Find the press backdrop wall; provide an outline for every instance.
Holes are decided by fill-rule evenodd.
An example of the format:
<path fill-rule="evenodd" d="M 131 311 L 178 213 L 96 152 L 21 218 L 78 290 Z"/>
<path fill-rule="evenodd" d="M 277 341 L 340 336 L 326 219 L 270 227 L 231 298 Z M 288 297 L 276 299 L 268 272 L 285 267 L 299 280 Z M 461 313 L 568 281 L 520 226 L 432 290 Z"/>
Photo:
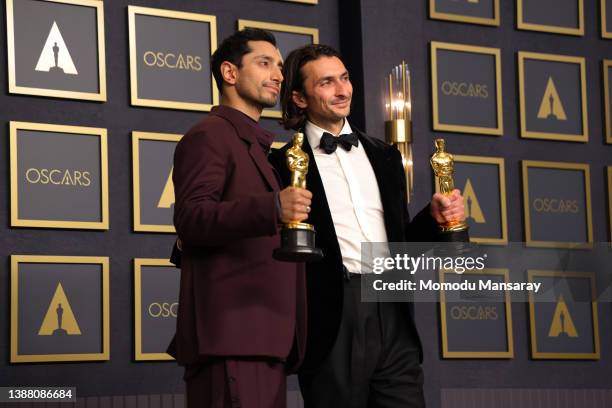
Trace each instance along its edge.
<path fill-rule="evenodd" d="M 235 31 L 238 18 L 319 28 L 320 42 L 339 47 L 345 56 L 355 89 L 352 122 L 375 137 L 384 138 L 382 80 L 387 71 L 404 59 L 412 69 L 415 173 L 416 191 L 411 209 L 414 213 L 429 201 L 433 188 L 428 162 L 435 137 L 445 136 L 449 150 L 456 154 L 500 156 L 506 159 L 506 171 L 509 241 L 524 240 L 520 160 L 527 159 L 590 163 L 595 241 L 609 241 L 604 165 L 612 165 L 612 146 L 604 143 L 601 59 L 612 58 L 612 41 L 600 39 L 599 1 L 585 0 L 585 36 L 577 37 L 516 30 L 515 1 L 501 0 L 501 25 L 494 27 L 430 20 L 426 0 L 320 0 L 318 5 L 268 0 L 154 0 L 104 1 L 106 49 L 107 103 L 98 103 L 8 94 L 7 81 L 0 81 L 0 125 L 4 130 L 0 145 L 0 257 L 3 266 L 0 270 L 0 385 L 79 385 L 79 397 L 117 397 L 91 401 L 94 405 L 157 406 L 182 405 L 180 397 L 150 398 L 146 395 L 183 394 L 182 372 L 174 362 L 135 362 L 133 347 L 133 258 L 165 258 L 175 238 L 169 234 L 135 233 L 132 229 L 132 178 L 131 130 L 182 134 L 206 113 L 130 106 L 127 5 L 135 5 L 216 15 L 219 41 Z M 110 256 L 110 360 L 98 363 L 9 364 L 9 256 L 15 254 Z M 8 121 L 25 121 L 108 128 L 110 227 L 108 231 L 49 230 L 9 227 L 9 174 Z M 534 361 L 529 358 L 528 305 L 513 304 L 515 358 L 508 360 L 441 360 L 438 306 L 434 304 L 416 304 L 416 317 L 425 351 L 426 396 L 431 407 L 451 407 L 463 397 L 448 393 L 452 389 L 477 389 L 470 396 L 475 404 L 489 394 L 479 389 L 507 389 L 516 402 L 526 394 L 545 405 L 546 394 L 529 393 L 523 389 L 560 389 L 570 398 L 570 389 L 596 389 L 590 398 L 610 398 L 611 388 L 612 315 L 609 303 L 599 304 L 601 355 L 600 361 Z M 501 48 L 502 52 L 504 136 L 498 137 L 432 132 L 429 41 L 441 41 Z M 583 56 L 587 58 L 589 140 L 588 144 L 520 139 L 519 130 L 516 52 L 520 50 Z M 0 31 L 0 78 L 7 75 L 6 29 Z M 281 141 L 289 136 L 271 119 L 262 119 L 262 125 L 277 132 Z M 0 4 L 0 14 L 5 15 L 5 4 Z M 297 389 L 294 378 L 289 389 Z"/>

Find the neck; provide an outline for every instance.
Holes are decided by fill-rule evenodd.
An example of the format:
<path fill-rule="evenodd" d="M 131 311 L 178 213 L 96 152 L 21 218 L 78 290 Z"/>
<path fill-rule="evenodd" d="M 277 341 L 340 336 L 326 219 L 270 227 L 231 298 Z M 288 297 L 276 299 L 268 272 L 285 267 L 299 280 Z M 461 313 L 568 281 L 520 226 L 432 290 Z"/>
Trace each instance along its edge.
<path fill-rule="evenodd" d="M 338 136 L 343 128 L 345 119 L 344 118 L 338 121 L 329 121 L 317 119 L 309 118 L 312 123 L 335 136 Z"/>
<path fill-rule="evenodd" d="M 255 105 L 244 99 L 230 93 L 231 92 L 225 92 L 221 97 L 220 104 L 223 105 L 228 106 L 241 112 L 245 114 L 255 121 L 258 122 L 261 116 L 261 114 L 263 107 Z"/>

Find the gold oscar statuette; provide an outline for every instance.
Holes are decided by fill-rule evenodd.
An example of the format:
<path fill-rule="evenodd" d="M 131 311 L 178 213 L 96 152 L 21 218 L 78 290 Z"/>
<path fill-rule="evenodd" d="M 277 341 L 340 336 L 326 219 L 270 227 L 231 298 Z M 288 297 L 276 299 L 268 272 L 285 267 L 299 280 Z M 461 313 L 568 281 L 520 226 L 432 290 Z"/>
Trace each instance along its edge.
<path fill-rule="evenodd" d="M 315 261 L 321 259 L 323 256 L 322 250 L 315 247 L 315 230 L 313 225 L 307 223 L 296 221 L 291 221 L 283 225 L 281 232 L 281 246 L 273 251 L 273 257 L 279 261 L 296 262 Z M 290 180 L 291 187 L 306 189 L 306 176 L 308 172 L 309 158 L 308 154 L 301 149 L 304 138 L 304 134 L 300 132 L 296 132 L 293 137 L 291 147 L 286 150 L 286 162 L 291 175 Z"/>
<path fill-rule="evenodd" d="M 430 163 L 437 179 L 439 191 L 442 195 L 450 196 L 455 187 L 453 178 L 454 168 L 454 160 L 452 155 L 445 151 L 445 140 L 440 138 L 435 140 L 435 144 L 436 150 L 430 159 Z M 445 242 L 466 242 L 469 240 L 468 233 L 468 225 L 462 220 L 452 220 L 439 225 L 439 240 Z"/>

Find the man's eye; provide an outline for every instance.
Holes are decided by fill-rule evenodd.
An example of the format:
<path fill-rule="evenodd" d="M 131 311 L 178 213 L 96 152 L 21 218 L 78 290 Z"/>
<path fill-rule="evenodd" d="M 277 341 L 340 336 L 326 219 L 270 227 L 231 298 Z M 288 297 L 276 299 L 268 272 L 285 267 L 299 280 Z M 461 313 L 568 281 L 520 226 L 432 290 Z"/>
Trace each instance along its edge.
<path fill-rule="evenodd" d="M 269 65 L 268 64 L 268 61 L 262 61 L 261 60 L 260 65 L 265 66 Z"/>

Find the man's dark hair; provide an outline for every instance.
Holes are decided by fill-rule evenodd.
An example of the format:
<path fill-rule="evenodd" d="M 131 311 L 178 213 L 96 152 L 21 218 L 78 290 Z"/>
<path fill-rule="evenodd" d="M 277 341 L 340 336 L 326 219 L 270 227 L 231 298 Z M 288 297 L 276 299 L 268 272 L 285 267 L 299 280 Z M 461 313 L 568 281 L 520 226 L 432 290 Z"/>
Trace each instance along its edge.
<path fill-rule="evenodd" d="M 220 69 L 222 62 L 227 61 L 235 65 L 240 68 L 242 63 L 242 57 L 253 50 L 248 45 L 248 41 L 265 41 L 270 43 L 276 47 L 276 40 L 274 36 L 271 32 L 262 29 L 254 28 L 246 28 L 235 33 L 224 39 L 211 58 L 211 70 L 220 93 L 223 94 L 223 80 Z"/>
<path fill-rule="evenodd" d="M 315 44 L 304 46 L 293 51 L 289 54 L 284 63 L 283 70 L 283 76 L 284 78 L 281 90 L 282 122 L 286 129 L 300 130 L 305 125 L 307 118 L 306 113 L 293 102 L 292 95 L 294 91 L 304 93 L 304 78 L 301 69 L 307 63 L 318 59 L 322 57 L 335 57 L 342 59 L 340 53 L 330 46 Z"/>

